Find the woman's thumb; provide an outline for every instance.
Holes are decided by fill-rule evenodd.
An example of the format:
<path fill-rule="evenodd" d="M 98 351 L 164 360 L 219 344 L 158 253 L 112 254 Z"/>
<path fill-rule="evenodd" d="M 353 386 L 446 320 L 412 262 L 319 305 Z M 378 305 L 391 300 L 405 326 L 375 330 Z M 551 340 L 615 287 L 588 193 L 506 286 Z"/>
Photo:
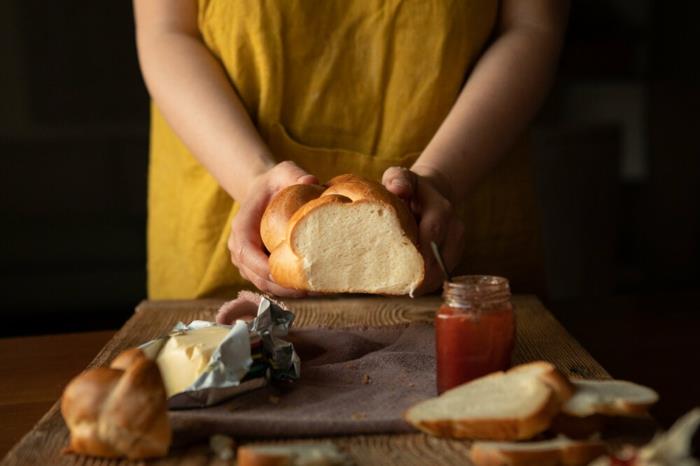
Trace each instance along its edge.
<path fill-rule="evenodd" d="M 395 167 L 389 167 L 384 173 L 382 179 L 382 184 L 391 192 L 403 199 L 408 199 L 412 198 L 416 187 L 416 179 L 415 174 L 406 168 L 394 166 Z"/>

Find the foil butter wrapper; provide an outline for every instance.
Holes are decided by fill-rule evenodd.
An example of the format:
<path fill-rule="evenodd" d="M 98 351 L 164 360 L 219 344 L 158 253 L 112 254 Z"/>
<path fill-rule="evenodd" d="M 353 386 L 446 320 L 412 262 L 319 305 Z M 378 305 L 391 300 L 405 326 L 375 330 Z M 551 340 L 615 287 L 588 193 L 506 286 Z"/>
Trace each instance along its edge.
<path fill-rule="evenodd" d="M 169 407 L 173 409 L 188 408 L 200 408 L 216 404 L 226 399 L 264 386 L 271 380 L 292 380 L 300 378 L 300 360 L 291 343 L 283 339 L 288 333 L 294 319 L 294 314 L 263 296 L 259 305 L 256 318 L 248 323 L 239 319 L 231 326 L 222 325 L 206 321 L 194 321 L 189 324 L 180 323 L 176 324 L 169 335 L 149 341 L 139 347 L 147 357 L 155 360 L 171 336 L 175 336 L 197 329 L 214 326 L 230 328 L 229 332 L 212 354 L 206 369 L 193 383 L 184 390 L 171 396 L 168 400 Z"/>

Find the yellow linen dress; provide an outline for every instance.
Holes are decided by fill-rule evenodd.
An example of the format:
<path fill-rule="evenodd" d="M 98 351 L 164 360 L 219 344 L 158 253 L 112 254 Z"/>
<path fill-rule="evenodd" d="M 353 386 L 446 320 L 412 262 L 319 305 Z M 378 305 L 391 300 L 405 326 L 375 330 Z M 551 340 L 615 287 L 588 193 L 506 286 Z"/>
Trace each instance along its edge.
<path fill-rule="evenodd" d="M 260 133 L 278 160 L 292 160 L 324 182 L 337 174 L 354 173 L 377 179 L 389 165 L 410 166 L 428 143 L 454 103 L 474 63 L 491 35 L 499 3 L 491 0 L 200 0 L 198 23 L 205 44 L 222 65 Z M 239 207 L 186 148 L 153 104 L 152 109 L 148 209 L 148 292 L 151 299 L 231 296 L 236 290 L 253 285 L 243 280 L 231 263 L 227 243 L 231 222 Z M 526 156 L 511 156 L 465 202 L 463 213 L 467 227 L 467 248 L 460 272 L 497 273 L 509 277 L 514 284 L 531 278 L 537 253 L 531 184 Z"/>

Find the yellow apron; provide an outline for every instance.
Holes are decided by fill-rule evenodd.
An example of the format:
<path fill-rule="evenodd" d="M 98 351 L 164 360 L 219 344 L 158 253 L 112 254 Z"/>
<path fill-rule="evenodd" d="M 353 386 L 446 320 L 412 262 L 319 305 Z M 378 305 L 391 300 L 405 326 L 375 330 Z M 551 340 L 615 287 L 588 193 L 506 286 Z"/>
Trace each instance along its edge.
<path fill-rule="evenodd" d="M 456 100 L 469 70 L 489 38 L 497 13 L 497 0 L 200 0 L 198 22 L 205 44 L 220 61 L 264 140 L 278 160 L 292 160 L 324 182 L 335 175 L 350 172 L 376 179 L 391 165 L 410 166 L 430 140 Z M 213 177 L 193 158 L 153 105 L 149 173 L 148 286 L 149 298 L 187 298 L 231 295 L 239 288 L 253 286 L 242 279 L 230 261 L 227 240 L 238 205 L 219 187 Z M 530 180 L 522 156 L 472 195 L 464 209 L 468 228 L 464 271 L 510 274 L 514 265 L 518 267 L 523 258 L 510 257 L 512 243 L 522 252 L 532 247 L 530 208 L 522 208 Z"/>

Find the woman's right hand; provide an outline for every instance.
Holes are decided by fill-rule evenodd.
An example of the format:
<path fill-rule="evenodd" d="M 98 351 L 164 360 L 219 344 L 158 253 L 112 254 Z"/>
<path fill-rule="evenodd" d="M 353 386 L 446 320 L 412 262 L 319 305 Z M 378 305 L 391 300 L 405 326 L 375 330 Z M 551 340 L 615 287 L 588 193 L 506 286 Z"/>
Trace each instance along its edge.
<path fill-rule="evenodd" d="M 271 199 L 277 192 L 290 185 L 297 184 L 317 184 L 318 180 L 291 161 L 285 161 L 279 163 L 269 170 L 256 177 L 250 182 L 240 208 L 233 221 L 228 243 L 231 259 L 243 277 L 253 283 L 260 291 L 281 297 L 300 297 L 306 294 L 301 291 L 285 288 L 275 284 L 270 275 L 268 260 L 260 235 L 260 227 L 261 219 L 266 208 Z"/>

